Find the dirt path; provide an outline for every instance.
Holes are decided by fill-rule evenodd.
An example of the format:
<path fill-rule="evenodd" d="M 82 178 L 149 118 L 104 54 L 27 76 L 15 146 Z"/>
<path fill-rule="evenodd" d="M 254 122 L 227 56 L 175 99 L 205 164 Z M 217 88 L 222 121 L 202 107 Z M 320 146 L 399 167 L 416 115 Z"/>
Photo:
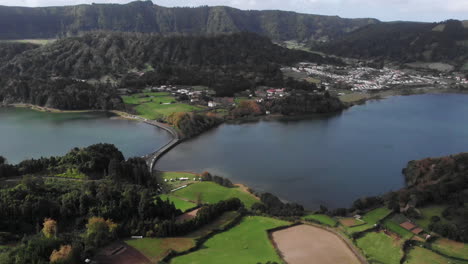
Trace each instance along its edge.
<path fill-rule="evenodd" d="M 190 220 L 196 217 L 197 213 L 200 209 L 200 208 L 193 210 L 188 212 L 181 215 L 176 218 L 176 222 L 180 223 L 183 222 Z"/>
<path fill-rule="evenodd" d="M 106 247 L 99 252 L 93 260 L 94 260 L 101 264 L 151 264 L 151 262 L 148 258 L 138 251 L 132 247 L 122 242 L 116 242 Z"/>
<path fill-rule="evenodd" d="M 353 252 L 344 241 L 334 234 L 324 229 L 308 225 L 300 225 L 274 232 L 272 235 L 274 241 L 284 260 L 289 264 L 359 264 L 361 263 Z"/>

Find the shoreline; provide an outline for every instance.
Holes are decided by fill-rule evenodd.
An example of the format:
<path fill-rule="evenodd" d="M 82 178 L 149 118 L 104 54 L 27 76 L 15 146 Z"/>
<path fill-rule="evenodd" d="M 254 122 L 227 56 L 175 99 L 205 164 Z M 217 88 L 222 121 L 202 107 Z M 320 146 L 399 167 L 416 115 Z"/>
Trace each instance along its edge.
<path fill-rule="evenodd" d="M 468 90 L 461 90 L 450 88 L 439 88 L 421 87 L 419 88 L 403 88 L 387 90 L 370 91 L 369 93 L 353 93 L 339 97 L 341 101 L 349 106 L 347 107 L 351 107 L 364 104 L 368 101 L 377 100 L 382 100 L 387 99 L 394 96 L 409 96 L 413 95 L 434 94 L 468 94 Z M 359 98 L 346 100 L 346 96 L 351 96 L 353 95 L 359 95 L 363 97 Z"/>
<path fill-rule="evenodd" d="M 229 120 L 223 120 L 222 124 L 241 124 L 258 122 L 263 121 L 298 121 L 316 118 L 324 118 L 339 115 L 344 111 L 354 106 L 364 104 L 368 101 L 387 99 L 394 96 L 403 96 L 429 94 L 468 94 L 468 90 L 463 90 L 448 88 L 439 88 L 422 87 L 418 88 L 404 88 L 388 90 L 383 90 L 367 93 L 353 93 L 360 96 L 352 100 L 343 100 L 342 97 L 338 97 L 346 107 L 339 111 L 328 113 L 320 113 L 296 115 L 292 116 L 287 116 L 279 114 L 246 117 Z M 146 123 L 164 130 L 170 134 L 172 138 L 168 143 L 152 152 L 141 157 L 146 160 L 151 173 L 155 170 L 155 165 L 160 158 L 178 144 L 187 139 L 193 138 L 183 138 L 178 131 L 168 124 L 158 122 L 154 120 L 149 120 L 145 118 L 119 110 L 63 110 L 24 103 L 14 103 L 12 104 L 0 104 L 0 108 L 4 107 L 23 108 L 27 108 L 35 111 L 53 113 L 80 113 L 101 112 L 112 113 L 118 118 Z M 202 132 L 199 136 L 210 130 Z M 354 94 L 347 94 L 351 96 Z"/>

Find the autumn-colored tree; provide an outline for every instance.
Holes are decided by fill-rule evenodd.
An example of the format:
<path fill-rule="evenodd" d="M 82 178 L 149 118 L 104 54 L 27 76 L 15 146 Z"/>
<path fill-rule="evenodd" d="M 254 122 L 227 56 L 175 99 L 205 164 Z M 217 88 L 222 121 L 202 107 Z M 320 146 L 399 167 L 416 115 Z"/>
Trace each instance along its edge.
<path fill-rule="evenodd" d="M 170 114 L 167 119 L 168 122 L 173 125 L 177 127 L 178 127 L 179 123 L 184 119 L 188 118 L 189 116 L 189 114 L 184 112 L 176 112 L 171 114 Z"/>
<path fill-rule="evenodd" d="M 251 100 L 241 101 L 240 104 L 232 112 L 233 115 L 239 117 L 251 115 L 261 115 L 263 112 L 262 107 L 255 101 Z"/>
<path fill-rule="evenodd" d="M 202 173 L 201 176 L 202 180 L 205 181 L 211 181 L 212 179 L 212 175 L 208 172 L 206 171 Z"/>
<path fill-rule="evenodd" d="M 57 233 L 57 222 L 54 220 L 50 218 L 45 218 L 44 220 L 42 232 L 43 233 L 45 237 L 50 238 L 55 237 Z"/>
<path fill-rule="evenodd" d="M 106 220 L 100 217 L 91 217 L 88 221 L 86 235 L 86 243 L 93 247 L 102 247 L 115 237 L 115 231 L 118 225 L 111 220 Z"/>
<path fill-rule="evenodd" d="M 70 259 L 70 258 L 72 254 L 72 247 L 69 245 L 62 245 L 59 250 L 53 250 L 52 254 L 50 256 L 50 261 L 51 263 L 64 262 Z"/>
<path fill-rule="evenodd" d="M 111 234 L 115 231 L 118 225 L 111 220 L 109 219 L 105 220 L 104 218 L 100 217 L 92 217 L 88 220 L 88 224 L 86 225 L 87 229 L 87 234 L 97 233 L 103 231 L 107 232 Z"/>

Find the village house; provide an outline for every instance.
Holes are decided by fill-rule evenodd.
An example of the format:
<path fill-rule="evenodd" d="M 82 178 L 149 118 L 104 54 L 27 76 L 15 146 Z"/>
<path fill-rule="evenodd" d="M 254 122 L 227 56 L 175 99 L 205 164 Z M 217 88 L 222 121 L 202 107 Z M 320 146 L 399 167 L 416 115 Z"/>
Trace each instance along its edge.
<path fill-rule="evenodd" d="M 229 106 L 234 106 L 235 104 L 234 98 L 232 97 L 217 97 L 216 99 L 215 97 L 213 101 L 218 105 Z"/>

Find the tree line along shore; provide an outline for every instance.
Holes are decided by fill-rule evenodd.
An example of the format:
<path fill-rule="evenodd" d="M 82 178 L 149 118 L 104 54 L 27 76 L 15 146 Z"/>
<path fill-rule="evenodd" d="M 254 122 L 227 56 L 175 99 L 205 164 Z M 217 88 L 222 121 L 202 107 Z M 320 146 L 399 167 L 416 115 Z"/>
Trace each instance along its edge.
<path fill-rule="evenodd" d="M 334 238 L 343 241 L 345 248 L 330 247 L 330 251 L 337 250 L 337 256 L 354 256 L 354 261 L 365 258 L 368 262 L 397 263 L 420 263 L 420 255 L 430 255 L 440 263 L 466 263 L 466 203 L 464 191 L 467 183 L 463 165 L 466 161 L 466 154 L 410 162 L 404 172 L 407 182 L 407 188 L 378 197 L 363 198 L 354 202 L 351 208 L 328 209 L 323 206 L 314 212 L 309 212 L 297 204 L 286 204 L 273 195 L 237 187 L 227 179 L 207 172 L 200 174 L 181 172 L 160 172 L 150 173 L 145 162 L 137 157 L 125 161 L 122 155 L 113 145 L 99 144 L 82 149 L 76 148 L 64 156 L 24 161 L 16 165 L 10 165 L 2 158 L 0 162 L 0 176 L 2 183 L 0 202 L 2 215 L 0 225 L 2 243 L 0 259 L 6 263 L 75 263 L 86 259 L 99 260 L 129 258 L 120 248 L 135 250 L 149 263 L 165 262 L 176 263 L 189 263 L 203 259 L 215 262 L 221 251 L 236 263 L 241 260 L 268 263 L 281 263 L 295 254 L 282 239 L 275 240 L 275 230 L 299 224 L 317 225 L 332 232 Z M 235 239 L 230 248 L 218 248 L 225 240 Z M 264 227 L 248 235 L 244 231 L 259 225 Z M 287 237 L 302 239 L 292 230 L 287 232 Z M 208 255 L 197 253 L 207 249 Z"/>

